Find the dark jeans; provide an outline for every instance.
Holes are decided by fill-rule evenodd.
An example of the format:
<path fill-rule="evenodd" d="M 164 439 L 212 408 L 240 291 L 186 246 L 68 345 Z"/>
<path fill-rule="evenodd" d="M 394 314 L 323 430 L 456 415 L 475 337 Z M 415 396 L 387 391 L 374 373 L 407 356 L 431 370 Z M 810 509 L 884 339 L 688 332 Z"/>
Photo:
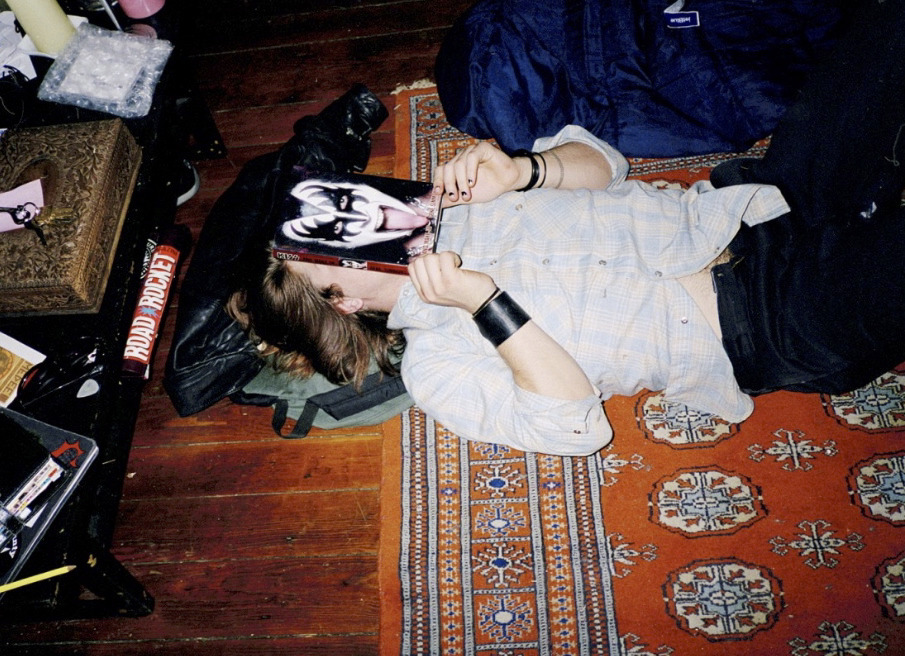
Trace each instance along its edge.
<path fill-rule="evenodd" d="M 779 389 L 837 393 L 859 387 L 905 360 L 905 210 L 900 206 L 905 179 L 905 0 L 872 0 L 864 5 L 830 56 L 813 75 L 775 131 L 763 160 L 733 160 L 717 167 L 711 177 L 715 186 L 753 182 L 777 185 L 789 203 L 791 212 L 773 221 L 754 227 L 743 226 L 731 245 L 732 261 L 714 268 L 723 340 L 741 387 L 752 395 Z"/>

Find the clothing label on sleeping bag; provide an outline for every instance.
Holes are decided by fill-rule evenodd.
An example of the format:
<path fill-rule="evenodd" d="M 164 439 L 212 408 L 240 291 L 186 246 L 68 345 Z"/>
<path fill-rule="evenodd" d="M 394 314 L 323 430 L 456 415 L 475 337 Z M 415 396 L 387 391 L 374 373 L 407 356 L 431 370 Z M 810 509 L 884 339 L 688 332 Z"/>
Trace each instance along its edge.
<path fill-rule="evenodd" d="M 700 27 L 699 12 L 695 11 L 683 11 L 684 4 L 684 0 L 678 0 L 664 10 L 668 28 L 677 29 L 683 28 Z"/>

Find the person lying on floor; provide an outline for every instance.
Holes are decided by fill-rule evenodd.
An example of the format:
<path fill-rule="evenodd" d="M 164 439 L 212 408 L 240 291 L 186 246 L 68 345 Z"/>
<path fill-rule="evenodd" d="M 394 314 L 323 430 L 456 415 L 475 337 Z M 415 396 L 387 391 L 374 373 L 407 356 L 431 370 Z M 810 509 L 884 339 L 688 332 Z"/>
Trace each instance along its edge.
<path fill-rule="evenodd" d="M 233 298 L 234 313 L 255 338 L 337 381 L 360 380 L 373 354 L 384 364 L 390 352 L 404 348 L 401 372 L 408 391 L 421 408 L 461 437 L 558 455 L 589 455 L 609 443 L 613 435 L 601 401 L 645 389 L 663 391 L 667 399 L 739 423 L 753 411 L 752 395 L 778 389 L 841 393 L 864 384 L 905 360 L 905 215 L 899 201 L 904 186 L 905 67 L 894 46 L 905 37 L 904 2 L 886 2 L 839 46 L 832 66 L 815 76 L 777 131 L 763 161 L 733 161 L 687 190 L 660 190 L 640 181 L 627 181 L 628 161 L 611 147 L 574 125 L 535 143 L 536 153 L 511 157 L 486 142 L 471 146 L 437 169 L 434 178 L 446 201 L 437 253 L 416 259 L 407 276 L 277 260 L 264 248 Z"/>

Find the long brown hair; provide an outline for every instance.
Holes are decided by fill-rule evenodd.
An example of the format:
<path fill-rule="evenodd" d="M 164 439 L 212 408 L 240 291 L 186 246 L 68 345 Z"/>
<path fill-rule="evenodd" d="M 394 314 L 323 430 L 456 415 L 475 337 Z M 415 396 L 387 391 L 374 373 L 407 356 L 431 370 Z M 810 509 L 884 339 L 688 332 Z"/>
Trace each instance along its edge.
<path fill-rule="evenodd" d="M 246 331 L 263 356 L 267 356 L 277 369 L 307 376 L 317 371 L 335 384 L 362 383 L 374 359 L 382 372 L 393 375 L 398 373 L 397 363 L 404 347 L 402 332 L 387 329 L 387 313 L 368 311 L 344 314 L 335 307 L 335 302 L 342 297 L 342 290 L 336 285 L 324 290 L 317 289 L 304 274 L 289 267 L 287 262 L 272 257 L 268 246 L 247 259 L 237 290 L 230 298 L 227 309 Z"/>

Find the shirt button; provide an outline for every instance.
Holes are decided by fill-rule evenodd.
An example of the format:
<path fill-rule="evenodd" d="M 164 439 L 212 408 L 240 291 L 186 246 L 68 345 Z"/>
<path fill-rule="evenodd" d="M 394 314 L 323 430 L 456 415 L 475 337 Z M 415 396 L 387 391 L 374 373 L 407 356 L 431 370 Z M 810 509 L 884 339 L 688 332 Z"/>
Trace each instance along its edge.
<path fill-rule="evenodd" d="M 517 211 L 521 211 L 523 209 L 523 205 L 520 203 L 516 205 L 515 208 Z"/>
<path fill-rule="evenodd" d="M 656 277 L 662 277 L 662 272 L 660 271 L 656 271 L 654 272 Z"/>
<path fill-rule="evenodd" d="M 495 259 L 491 259 L 489 263 L 491 265 L 495 265 L 497 262 L 497 260 Z"/>
<path fill-rule="evenodd" d="M 682 317 L 681 319 L 681 323 L 683 324 L 687 324 L 688 322 L 688 318 L 686 317 Z"/>
<path fill-rule="evenodd" d="M 544 265 L 548 265 L 550 261 L 549 258 L 544 258 L 542 262 Z"/>
<path fill-rule="evenodd" d="M 607 265 L 607 261 L 602 259 L 598 261 L 599 266 L 600 265 L 605 266 Z"/>

